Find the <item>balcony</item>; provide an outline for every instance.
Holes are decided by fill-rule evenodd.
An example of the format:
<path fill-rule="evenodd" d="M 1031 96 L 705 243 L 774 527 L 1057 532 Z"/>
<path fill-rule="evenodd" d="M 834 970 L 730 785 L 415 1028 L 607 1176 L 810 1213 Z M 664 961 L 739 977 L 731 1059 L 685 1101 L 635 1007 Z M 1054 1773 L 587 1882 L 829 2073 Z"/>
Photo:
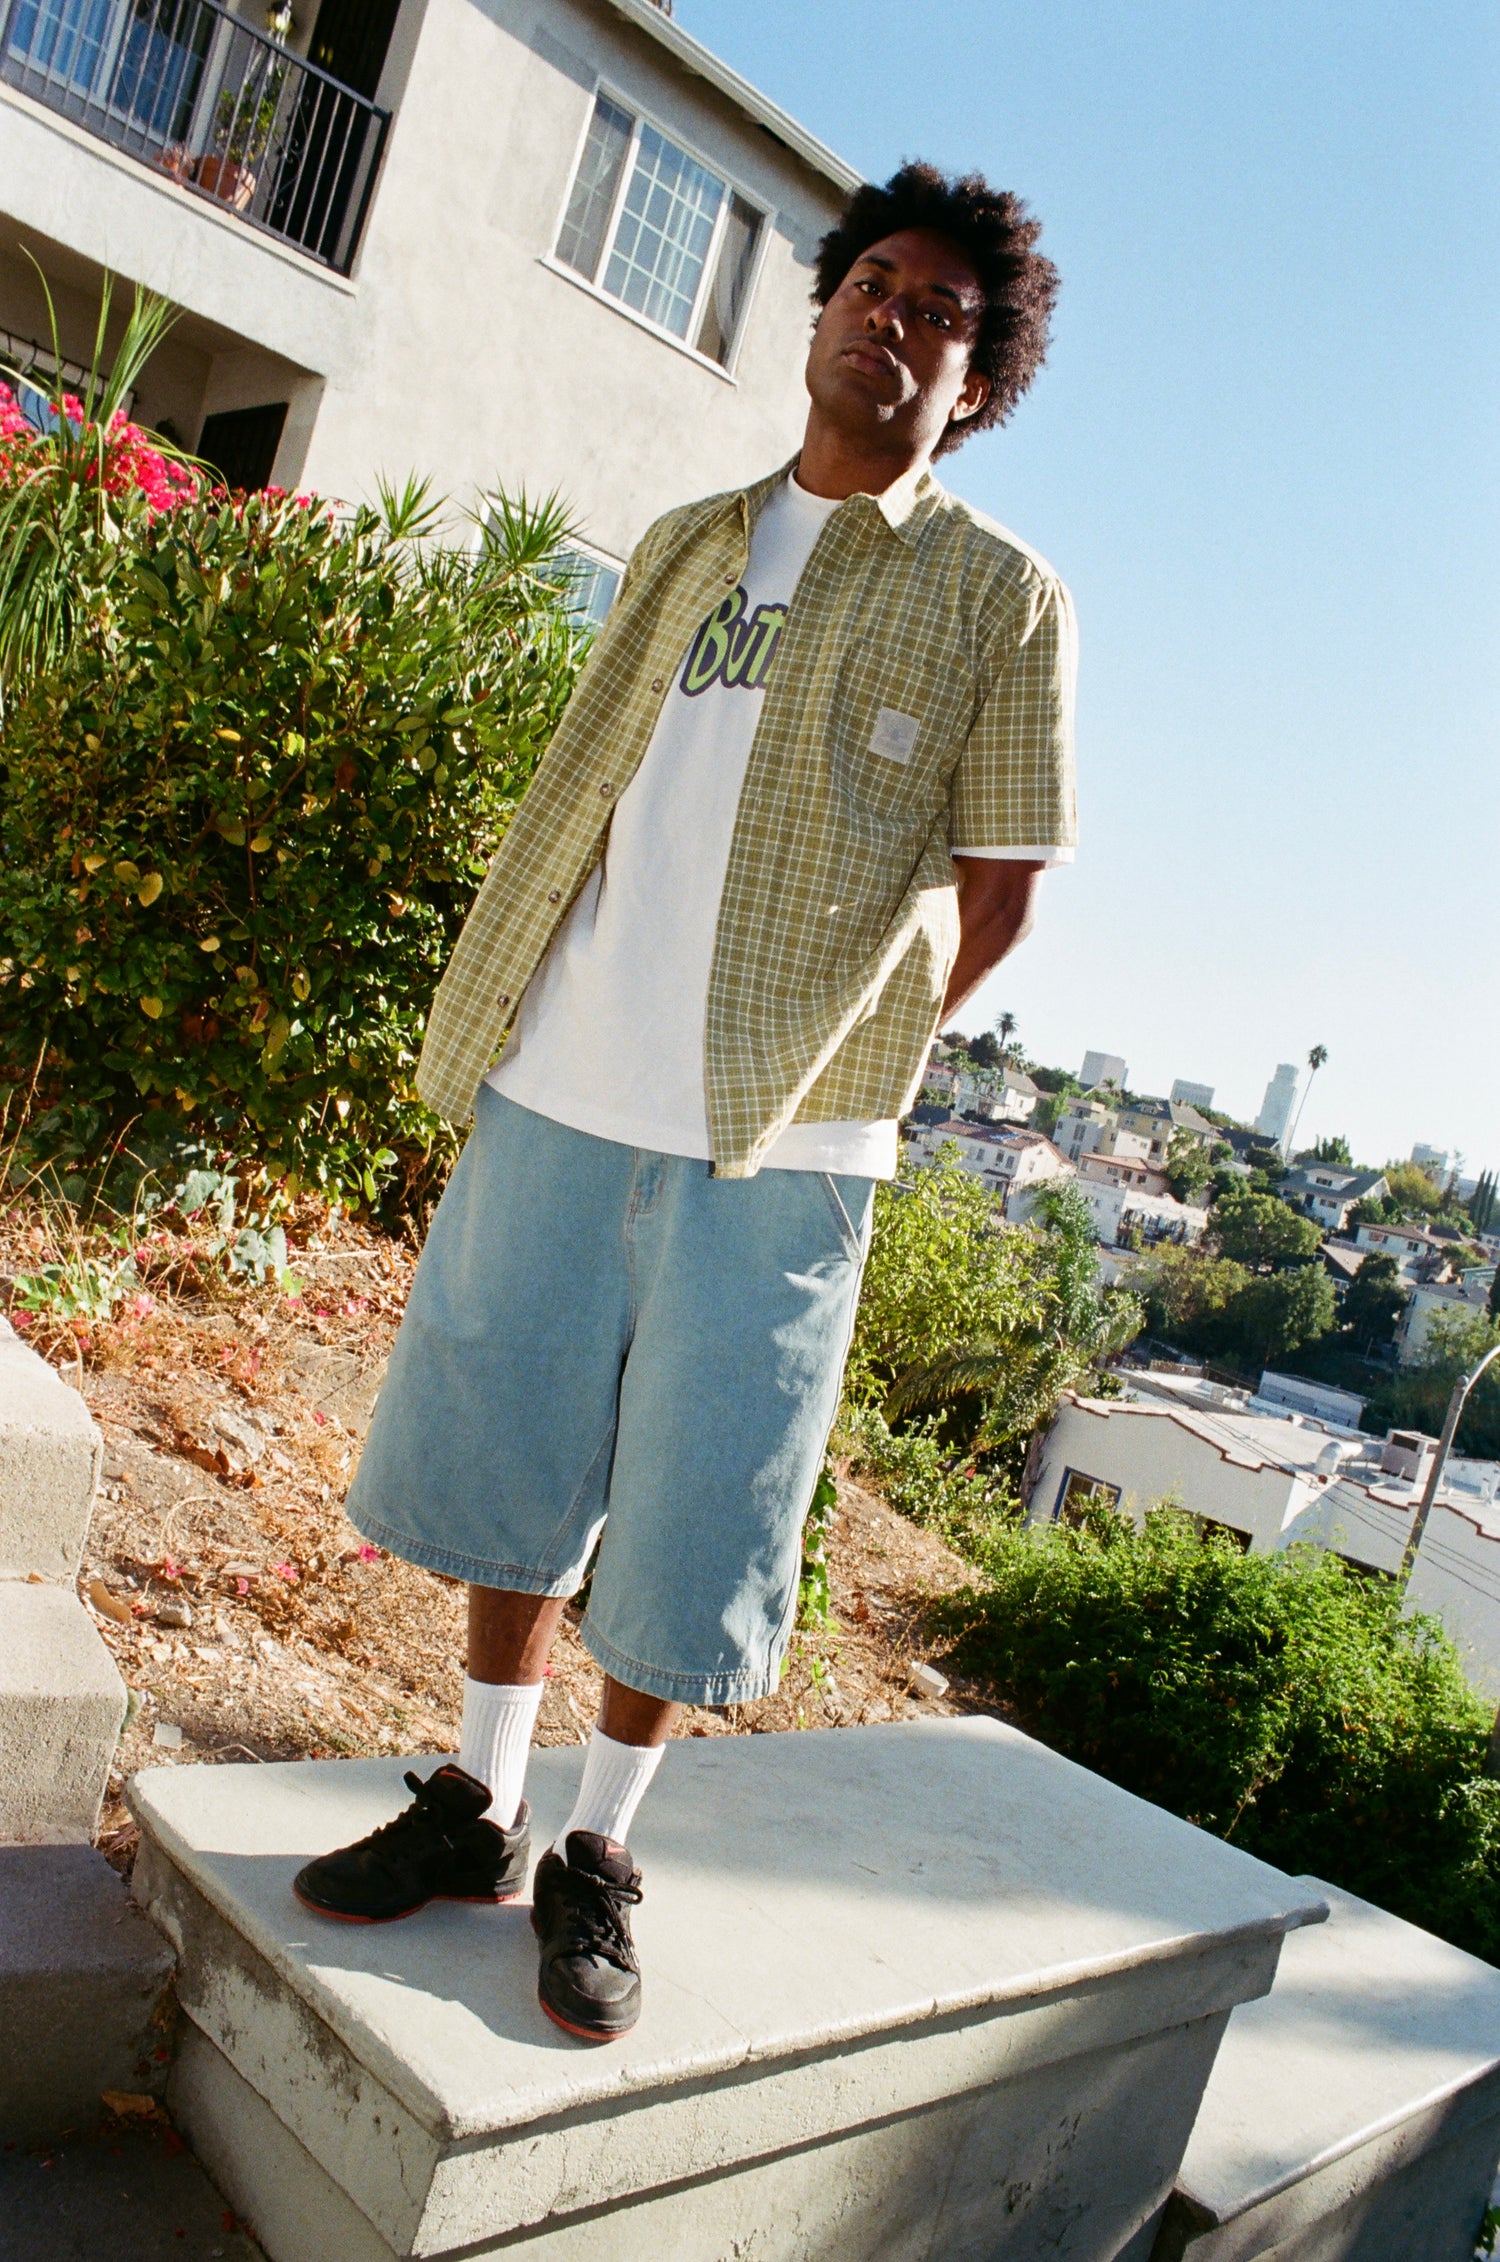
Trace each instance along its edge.
<path fill-rule="evenodd" d="M 212 0 L 1 0 L 0 80 L 255 228 L 293 245 L 338 274 L 348 274 L 360 242 L 391 115 Z"/>

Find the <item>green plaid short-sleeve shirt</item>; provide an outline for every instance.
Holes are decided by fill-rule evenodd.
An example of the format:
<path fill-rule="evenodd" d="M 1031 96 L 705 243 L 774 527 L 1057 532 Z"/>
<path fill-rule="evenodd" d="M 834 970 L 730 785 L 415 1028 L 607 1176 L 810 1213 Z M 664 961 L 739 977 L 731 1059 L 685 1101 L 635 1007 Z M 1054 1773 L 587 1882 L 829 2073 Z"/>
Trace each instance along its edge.
<path fill-rule="evenodd" d="M 1073 761 L 1074 616 L 1066 588 L 1039 557 L 922 473 L 877 497 L 853 495 L 830 514 L 798 583 L 770 676 L 743 785 L 718 921 L 705 1031 L 706 1105 L 716 1174 L 749 1177 L 789 1121 L 883 1121 L 906 1113 L 918 1090 L 959 939 L 952 848 L 1056 855 L 1076 842 Z M 469 1120 L 476 1092 L 563 917 L 602 855 L 613 809 L 645 754 L 665 695 L 700 624 L 744 574 L 753 525 L 787 467 L 755 485 L 670 512 L 639 543 L 564 717 L 481 888 L 434 1000 L 417 1080 L 424 1101 L 456 1124 Z"/>

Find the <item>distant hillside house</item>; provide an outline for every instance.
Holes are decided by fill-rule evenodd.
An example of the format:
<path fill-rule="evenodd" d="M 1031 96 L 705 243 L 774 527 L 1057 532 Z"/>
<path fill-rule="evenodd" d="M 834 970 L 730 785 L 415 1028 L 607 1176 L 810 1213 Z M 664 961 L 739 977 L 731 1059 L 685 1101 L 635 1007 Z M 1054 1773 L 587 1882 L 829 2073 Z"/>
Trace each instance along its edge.
<path fill-rule="evenodd" d="M 1191 1106 L 1162 1099 L 1144 1099 L 1120 1109 L 1119 1122 L 1122 1130 L 1144 1138 L 1148 1144 L 1148 1158 L 1158 1165 L 1166 1161 L 1174 1135 L 1185 1131 L 1201 1147 L 1218 1140 L 1218 1130 Z"/>
<path fill-rule="evenodd" d="M 1274 1189 L 1283 1200 L 1337 1234 L 1345 1230 L 1351 1212 L 1360 1201 L 1384 1199 L 1389 1190 L 1384 1175 L 1378 1172 L 1362 1172 L 1334 1165 L 1315 1163 L 1293 1171 Z"/>
<path fill-rule="evenodd" d="M 1004 1198 L 1004 1214 L 1011 1222 L 1025 1222 L 1034 1210 L 1037 1196 L 1045 1185 L 1069 1182 L 1074 1176 L 1071 1165 L 1046 1136 L 1030 1130 L 983 1124 L 952 1117 L 913 1128 L 907 1136 L 907 1153 L 919 1164 L 932 1161 L 947 1142 L 952 1141 L 959 1167 L 977 1177 Z"/>

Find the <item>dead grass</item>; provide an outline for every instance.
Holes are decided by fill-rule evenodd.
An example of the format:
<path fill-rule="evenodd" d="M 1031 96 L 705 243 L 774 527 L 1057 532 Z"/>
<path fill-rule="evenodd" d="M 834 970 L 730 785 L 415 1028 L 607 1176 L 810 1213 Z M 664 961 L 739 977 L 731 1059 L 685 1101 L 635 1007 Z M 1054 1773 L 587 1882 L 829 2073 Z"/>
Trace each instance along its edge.
<path fill-rule="evenodd" d="M 99 1842 L 120 1867 L 129 1867 L 135 1833 L 119 1797 L 125 1779 L 143 1764 L 452 1751 L 457 1741 L 462 1683 L 464 1588 L 364 1545 L 341 1508 L 416 1260 L 411 1244 L 307 1209 L 290 1227 L 301 1298 L 227 1281 L 187 1231 L 159 1233 L 135 1254 L 144 1286 L 106 1323 L 33 1319 L 20 1330 L 80 1389 L 105 1438 L 104 1472 L 78 1587 L 131 1692 L 129 1717 L 111 1777 Z M 919 1702 L 909 1689 L 911 1663 L 933 1655 L 926 1626 L 928 1599 L 964 1581 L 966 1565 L 931 1534 L 909 1525 L 874 1494 L 843 1479 L 829 1553 L 834 1623 L 796 1636 L 780 1689 L 752 1705 L 686 1711 L 680 1734 L 762 1733 L 974 1708 L 972 1691 Z M 580 1641 L 571 1608 L 555 1651 L 537 1732 L 543 1744 L 584 1740 L 597 1710 L 602 1676 Z M 54 1216 L 21 1202 L 0 1217 L 0 1288 L 59 1253 Z"/>

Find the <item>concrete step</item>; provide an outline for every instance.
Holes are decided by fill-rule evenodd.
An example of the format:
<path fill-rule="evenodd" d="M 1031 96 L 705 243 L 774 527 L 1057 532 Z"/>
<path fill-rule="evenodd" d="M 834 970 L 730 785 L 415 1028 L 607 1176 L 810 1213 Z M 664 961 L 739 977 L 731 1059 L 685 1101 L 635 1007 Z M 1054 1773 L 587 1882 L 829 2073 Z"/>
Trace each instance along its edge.
<path fill-rule="evenodd" d="M 165 2089 L 171 1950 L 133 1902 L 123 1882 L 97 1852 L 86 1846 L 0 1846 L 0 2138 L 9 2144 L 91 2128 L 100 2120 L 103 2091 L 151 2095 Z"/>
<path fill-rule="evenodd" d="M 1500 1972 L 1362 1900 L 1305 1877 L 1300 1885 L 1330 1903 L 1330 1922 L 1288 1941 L 1272 1994 L 1234 2012 L 1151 2262 L 1447 2262 L 1470 2262 L 1500 2155 Z"/>
<path fill-rule="evenodd" d="M 109 1768 L 125 1716 L 128 1691 L 85 1608 L 71 1588 L 0 1579 L 0 1844 L 87 1844 L 92 1840 Z"/>
<path fill-rule="evenodd" d="M 82 1398 L 0 1319 L 0 1576 L 24 1578 L 34 1573 L 46 1580 L 72 1582 L 82 1560 L 103 1445 Z"/>
<path fill-rule="evenodd" d="M 962 1720 L 750 1738 L 672 1743 L 633 1836 L 647 1891 L 634 1925 L 645 1971 L 646 2011 L 634 2035 L 603 2050 L 570 2040 L 539 2012 L 528 1910 L 442 1907 L 382 1929 L 319 1923 L 290 1894 L 291 1876 L 308 1855 L 361 1835 L 405 1804 L 400 1760 L 148 1770 L 130 1794 L 143 1833 L 135 1889 L 177 1947 L 185 2029 L 169 2099 L 200 2157 L 276 2262 L 351 2262 L 516 2252 L 560 2262 L 711 2262 L 752 2251 L 759 2262 L 909 2262 L 1059 2254 L 1075 2262 L 1145 2262 L 1231 2008 L 1269 1988 L 1285 1931 L 1322 1917 L 1321 1897 L 989 1720 Z M 535 1753 L 529 1786 L 539 1850 L 566 1819 L 582 1760 L 577 1748 Z"/>
<path fill-rule="evenodd" d="M 265 2262 L 261 2252 L 235 2222 L 231 2209 L 165 2122 L 110 2124 L 92 2134 L 44 2145 L 0 2149 L 0 2262 Z"/>

